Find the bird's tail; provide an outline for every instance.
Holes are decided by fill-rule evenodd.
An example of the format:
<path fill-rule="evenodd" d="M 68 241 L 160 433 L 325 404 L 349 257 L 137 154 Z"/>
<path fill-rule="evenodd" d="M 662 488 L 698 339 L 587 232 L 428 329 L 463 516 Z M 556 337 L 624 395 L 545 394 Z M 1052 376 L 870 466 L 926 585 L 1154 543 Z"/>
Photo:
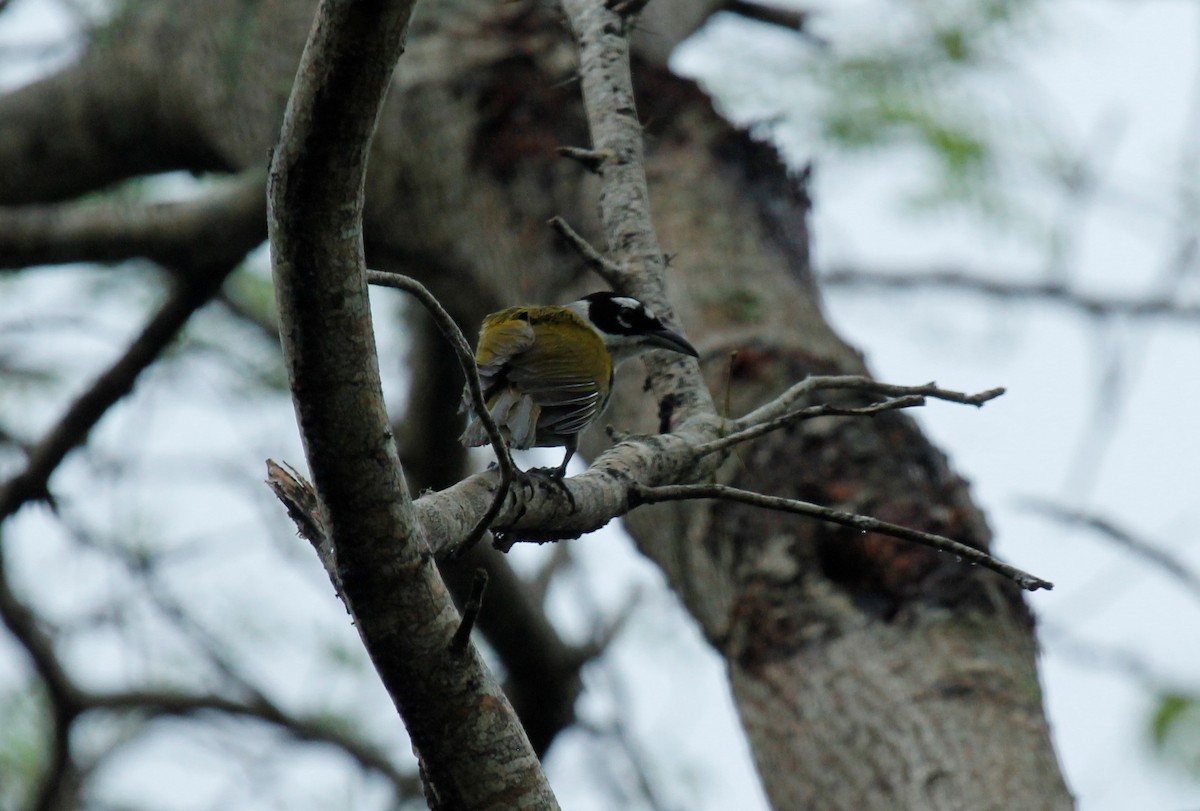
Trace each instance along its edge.
<path fill-rule="evenodd" d="M 536 439 L 536 430 L 541 408 L 526 394 L 520 392 L 514 388 L 505 388 L 493 396 L 489 404 L 489 410 L 501 433 L 512 448 L 527 449 L 533 446 Z M 490 441 L 483 425 L 473 410 L 469 416 L 468 423 L 460 439 L 463 444 L 469 447 L 486 445 Z"/>

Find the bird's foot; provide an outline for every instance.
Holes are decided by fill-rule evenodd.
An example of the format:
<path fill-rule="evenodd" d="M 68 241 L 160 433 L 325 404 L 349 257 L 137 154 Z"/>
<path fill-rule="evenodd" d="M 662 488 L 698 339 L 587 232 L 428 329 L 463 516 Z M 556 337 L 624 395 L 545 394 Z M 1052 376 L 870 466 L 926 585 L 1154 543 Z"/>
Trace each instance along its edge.
<path fill-rule="evenodd" d="M 526 472 L 527 477 L 534 473 L 539 477 L 543 477 L 556 487 L 561 490 L 571 507 L 572 511 L 577 511 L 577 505 L 569 487 L 565 483 L 566 471 L 565 466 L 551 467 L 532 468 Z"/>

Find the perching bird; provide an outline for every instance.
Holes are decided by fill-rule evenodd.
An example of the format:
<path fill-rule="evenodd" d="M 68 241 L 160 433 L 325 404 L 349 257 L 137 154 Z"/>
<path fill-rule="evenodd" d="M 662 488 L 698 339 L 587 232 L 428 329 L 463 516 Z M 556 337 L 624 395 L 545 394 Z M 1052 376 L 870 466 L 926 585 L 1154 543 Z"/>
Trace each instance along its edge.
<path fill-rule="evenodd" d="M 579 434 L 602 414 L 610 397 L 614 370 L 621 362 L 654 349 L 664 349 L 698 357 L 698 353 L 687 340 L 667 328 L 640 300 L 609 292 L 597 292 L 564 306 L 517 306 L 492 314 L 483 321 L 475 359 L 485 401 L 502 434 L 512 448 L 564 446 L 566 456 L 553 474 L 562 477 L 577 446 Z M 490 442 L 483 425 L 472 411 L 461 440 L 466 446 L 480 446 Z M 464 393 L 463 408 L 470 411 L 469 392 Z"/>

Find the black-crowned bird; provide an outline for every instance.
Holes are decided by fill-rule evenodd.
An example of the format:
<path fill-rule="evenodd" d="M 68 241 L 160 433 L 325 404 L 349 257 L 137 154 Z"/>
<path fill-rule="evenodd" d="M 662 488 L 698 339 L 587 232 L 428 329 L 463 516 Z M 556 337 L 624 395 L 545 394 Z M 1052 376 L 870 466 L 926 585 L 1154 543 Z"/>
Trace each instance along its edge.
<path fill-rule="evenodd" d="M 553 475 L 561 477 L 576 449 L 580 433 L 603 414 L 611 393 L 614 369 L 626 360 L 657 348 L 699 357 L 690 342 L 668 328 L 639 300 L 609 292 L 597 292 L 564 306 L 515 306 L 490 315 L 483 320 L 475 360 L 486 404 L 502 434 L 512 449 L 564 446 L 565 456 Z M 471 414 L 461 440 L 466 446 L 481 446 L 490 442 L 483 425 L 469 407 L 469 393 L 464 393 L 463 408 Z"/>

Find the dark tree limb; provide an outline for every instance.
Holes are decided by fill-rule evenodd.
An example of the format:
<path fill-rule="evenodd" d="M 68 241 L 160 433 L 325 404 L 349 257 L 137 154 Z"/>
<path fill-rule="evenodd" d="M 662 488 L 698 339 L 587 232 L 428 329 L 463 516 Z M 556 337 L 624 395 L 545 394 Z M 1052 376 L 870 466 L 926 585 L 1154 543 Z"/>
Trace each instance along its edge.
<path fill-rule="evenodd" d="M 31 266 L 77 262 L 114 263 L 136 258 L 149 259 L 178 274 L 199 274 L 214 266 L 235 264 L 265 239 L 265 172 L 258 168 L 228 180 L 222 180 L 193 199 L 179 202 L 137 203 L 103 199 L 92 201 L 0 208 L 0 269 L 19 269 Z"/>

